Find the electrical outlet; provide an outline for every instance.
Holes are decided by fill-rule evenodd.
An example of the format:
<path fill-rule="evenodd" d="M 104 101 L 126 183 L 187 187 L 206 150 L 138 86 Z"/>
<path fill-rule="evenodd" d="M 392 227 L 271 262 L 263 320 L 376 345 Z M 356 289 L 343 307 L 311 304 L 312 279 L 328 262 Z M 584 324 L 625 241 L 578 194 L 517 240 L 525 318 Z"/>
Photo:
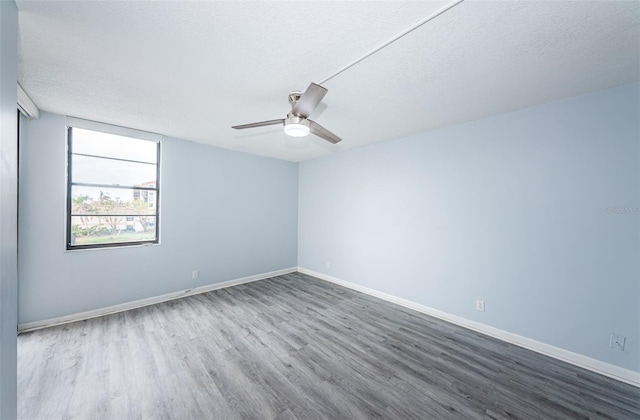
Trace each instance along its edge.
<path fill-rule="evenodd" d="M 612 333 L 610 339 L 610 343 L 609 345 L 610 347 L 620 351 L 624 351 L 625 346 L 626 342 L 626 337 L 623 336 L 615 333 Z"/>
<path fill-rule="evenodd" d="M 326 261 L 326 268 L 330 269 L 331 267 L 331 263 L 328 261 Z"/>
<path fill-rule="evenodd" d="M 484 312 L 485 310 L 485 302 L 486 301 L 477 299 L 476 302 L 476 310 Z"/>
<path fill-rule="evenodd" d="M 199 272 L 198 270 L 194 270 L 193 272 L 192 270 L 192 279 L 195 279 L 199 278 Z"/>

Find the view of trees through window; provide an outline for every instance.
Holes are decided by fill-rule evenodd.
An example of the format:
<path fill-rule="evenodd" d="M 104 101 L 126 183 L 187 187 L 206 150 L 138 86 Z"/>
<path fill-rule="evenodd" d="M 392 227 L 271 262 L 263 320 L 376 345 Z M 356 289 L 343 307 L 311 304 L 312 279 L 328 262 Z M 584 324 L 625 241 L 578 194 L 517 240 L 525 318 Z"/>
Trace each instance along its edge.
<path fill-rule="evenodd" d="M 158 242 L 158 174 L 159 142 L 144 140 L 74 127 L 68 127 L 68 198 L 67 249 L 85 248 Z"/>

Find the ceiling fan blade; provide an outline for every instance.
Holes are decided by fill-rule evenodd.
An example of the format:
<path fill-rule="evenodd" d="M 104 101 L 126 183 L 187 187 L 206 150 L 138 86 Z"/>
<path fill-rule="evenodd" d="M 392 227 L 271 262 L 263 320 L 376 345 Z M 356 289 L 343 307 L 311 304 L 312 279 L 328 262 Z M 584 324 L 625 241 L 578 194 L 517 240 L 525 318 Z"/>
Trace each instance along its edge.
<path fill-rule="evenodd" d="M 242 129 L 258 127 L 265 126 L 275 125 L 280 124 L 284 124 L 284 119 L 274 119 L 276 120 L 271 120 L 240 125 L 232 126 L 232 128 L 237 129 Z"/>
<path fill-rule="evenodd" d="M 319 124 L 311 120 L 307 120 L 309 123 L 311 133 L 328 141 L 335 144 L 341 141 L 342 139 L 328 130 L 323 127 Z"/>
<path fill-rule="evenodd" d="M 315 83 L 311 83 L 307 89 L 295 104 L 292 109 L 293 114 L 299 116 L 306 118 L 310 116 L 317 106 L 322 100 L 328 91 L 327 89 Z"/>

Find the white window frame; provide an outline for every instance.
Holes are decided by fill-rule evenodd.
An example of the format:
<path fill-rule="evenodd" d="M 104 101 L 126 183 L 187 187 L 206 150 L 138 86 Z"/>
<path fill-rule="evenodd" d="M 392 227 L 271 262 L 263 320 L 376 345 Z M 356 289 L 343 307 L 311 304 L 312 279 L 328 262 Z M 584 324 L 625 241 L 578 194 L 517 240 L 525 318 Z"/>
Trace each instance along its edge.
<path fill-rule="evenodd" d="M 126 247 L 160 243 L 160 200 L 161 196 L 160 191 L 161 161 L 162 135 L 154 133 L 138 130 L 72 117 L 66 117 L 66 140 L 67 152 L 66 187 L 67 191 L 66 204 L 66 220 L 65 239 L 67 251 L 87 249 L 101 249 L 119 247 Z M 94 244 L 86 244 L 78 245 L 72 243 L 72 227 L 71 223 L 72 215 L 72 205 L 71 188 L 72 184 L 71 173 L 72 169 L 71 164 L 71 158 L 72 154 L 71 145 L 72 140 L 69 135 L 73 128 L 77 128 L 84 129 L 150 141 L 157 143 L 158 155 L 156 165 L 156 182 L 154 190 L 157 204 L 154 208 L 155 226 L 155 239 L 127 242 L 118 242 Z"/>

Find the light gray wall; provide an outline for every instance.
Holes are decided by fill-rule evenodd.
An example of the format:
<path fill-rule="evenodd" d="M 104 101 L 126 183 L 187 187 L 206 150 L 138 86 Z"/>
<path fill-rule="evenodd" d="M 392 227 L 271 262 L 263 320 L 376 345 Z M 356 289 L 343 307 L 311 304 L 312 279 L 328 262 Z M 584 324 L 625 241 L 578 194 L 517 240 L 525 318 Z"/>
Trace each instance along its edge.
<path fill-rule="evenodd" d="M 16 373 L 17 357 L 16 336 L 18 303 L 17 292 L 18 285 L 17 262 L 17 167 L 18 160 L 17 143 L 17 107 L 17 10 L 14 1 L 0 1 L 0 419 L 14 419 L 17 415 L 17 396 Z"/>
<path fill-rule="evenodd" d="M 640 181 L 639 84 L 632 84 L 379 144 L 299 165 L 299 266 L 320 272 L 632 370 L 640 371 L 640 256 L 639 231 Z M 628 339 L 625 353 L 608 348 L 611 332 L 625 335 Z M 486 312 L 475 311 L 475 298 L 486 300 Z M 606 208 L 632 208 L 621 214 L 607 213 Z"/>
<path fill-rule="evenodd" d="M 65 117 L 43 112 L 39 120 L 24 123 L 21 139 L 20 180 L 20 228 L 19 266 L 20 272 L 19 323 L 31 322 L 100 308 L 186 289 L 297 266 L 297 164 L 220 149 L 200 144 L 169 138 L 163 140 L 161 148 L 161 245 L 110 249 L 65 251 L 65 184 L 66 158 Z M 191 270 L 199 270 L 201 276 L 196 281 L 191 278 Z"/>

